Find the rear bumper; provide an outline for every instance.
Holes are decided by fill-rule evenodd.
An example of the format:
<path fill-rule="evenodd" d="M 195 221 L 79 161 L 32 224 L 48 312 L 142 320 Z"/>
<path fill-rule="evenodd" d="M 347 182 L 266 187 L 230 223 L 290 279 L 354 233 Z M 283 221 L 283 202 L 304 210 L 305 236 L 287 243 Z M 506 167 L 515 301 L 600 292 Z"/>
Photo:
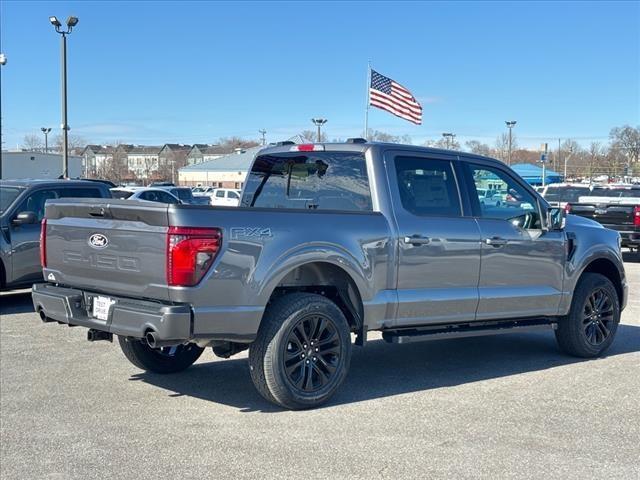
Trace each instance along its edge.
<path fill-rule="evenodd" d="M 258 329 L 262 309 L 240 308 L 193 309 L 190 305 L 174 305 L 108 295 L 114 302 L 109 309 L 107 320 L 98 319 L 92 316 L 91 311 L 92 299 L 97 293 L 42 283 L 33 285 L 32 298 L 35 310 L 44 318 L 71 325 L 81 326 L 122 336 L 142 338 L 150 331 L 154 332 L 159 340 L 193 341 L 199 339 L 224 340 L 243 342 L 250 342 L 254 340 Z"/>
<path fill-rule="evenodd" d="M 609 225 L 603 224 L 604 227 L 616 231 L 620 234 L 621 238 L 621 242 L 622 246 L 640 246 L 640 230 L 634 230 L 636 229 L 629 230 L 629 226 L 613 225 Z"/>

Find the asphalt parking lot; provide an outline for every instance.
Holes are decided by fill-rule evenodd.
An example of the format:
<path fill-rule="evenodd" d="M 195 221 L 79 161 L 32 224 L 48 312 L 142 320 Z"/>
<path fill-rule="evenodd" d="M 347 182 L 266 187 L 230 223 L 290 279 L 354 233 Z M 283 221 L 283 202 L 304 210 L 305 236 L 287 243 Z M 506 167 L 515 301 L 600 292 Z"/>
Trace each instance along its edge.
<path fill-rule="evenodd" d="M 1 478 L 6 479 L 56 478 L 340 478 L 640 478 L 640 263 L 625 263 L 630 283 L 630 300 L 615 341 L 606 358 L 585 361 L 561 355 L 550 332 L 452 340 L 397 346 L 374 339 L 363 349 L 355 348 L 349 377 L 337 395 L 322 409 L 298 412 L 282 411 L 263 400 L 251 384 L 245 355 L 222 361 L 207 350 L 197 364 L 182 374 L 166 376 L 142 373 L 125 359 L 116 343 L 86 341 L 86 329 L 41 323 L 33 311 L 28 293 L 1 294 L 0 335 Z"/>

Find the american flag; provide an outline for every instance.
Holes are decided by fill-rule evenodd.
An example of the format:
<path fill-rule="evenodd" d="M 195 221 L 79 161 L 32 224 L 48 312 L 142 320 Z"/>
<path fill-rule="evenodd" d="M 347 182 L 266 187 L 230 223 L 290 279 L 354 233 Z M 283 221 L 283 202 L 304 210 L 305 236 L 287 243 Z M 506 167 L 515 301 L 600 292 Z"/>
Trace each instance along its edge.
<path fill-rule="evenodd" d="M 409 91 L 404 87 L 390 78 L 384 76 L 371 69 L 371 77 L 369 95 L 369 101 L 370 105 L 380 108 L 411 122 L 420 125 L 422 121 L 422 107 Z"/>

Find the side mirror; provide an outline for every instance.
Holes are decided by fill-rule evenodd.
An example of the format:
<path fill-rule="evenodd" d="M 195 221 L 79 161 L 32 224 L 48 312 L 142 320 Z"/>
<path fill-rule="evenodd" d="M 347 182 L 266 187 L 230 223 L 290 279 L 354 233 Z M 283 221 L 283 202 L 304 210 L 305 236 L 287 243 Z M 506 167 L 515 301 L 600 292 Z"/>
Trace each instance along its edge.
<path fill-rule="evenodd" d="M 24 211 L 19 213 L 13 220 L 12 223 L 15 225 L 20 225 L 33 224 L 38 223 L 38 221 L 36 213 L 31 211 Z"/>
<path fill-rule="evenodd" d="M 566 211 L 562 208 L 556 207 L 552 207 L 547 210 L 547 226 L 550 231 L 559 231 L 565 229 L 566 219 Z"/>

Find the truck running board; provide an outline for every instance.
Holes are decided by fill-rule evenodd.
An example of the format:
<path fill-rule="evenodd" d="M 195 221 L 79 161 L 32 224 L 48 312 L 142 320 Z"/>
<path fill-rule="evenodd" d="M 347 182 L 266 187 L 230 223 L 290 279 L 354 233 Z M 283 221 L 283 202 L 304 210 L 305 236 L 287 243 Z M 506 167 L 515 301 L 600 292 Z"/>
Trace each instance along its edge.
<path fill-rule="evenodd" d="M 383 331 L 382 336 L 385 341 L 389 343 L 400 344 L 432 340 L 480 336 L 553 329 L 557 329 L 557 323 L 548 319 L 529 319 L 525 320 L 514 320 L 494 322 L 481 322 L 449 325 L 443 326 L 443 325 L 415 328 L 409 328 L 394 330 Z"/>

